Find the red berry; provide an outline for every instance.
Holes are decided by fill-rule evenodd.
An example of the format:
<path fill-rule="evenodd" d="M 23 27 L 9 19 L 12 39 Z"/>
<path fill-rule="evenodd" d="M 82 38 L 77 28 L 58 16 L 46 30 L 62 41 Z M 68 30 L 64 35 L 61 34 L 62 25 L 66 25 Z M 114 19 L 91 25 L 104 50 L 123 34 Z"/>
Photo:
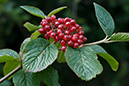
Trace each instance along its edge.
<path fill-rule="evenodd" d="M 78 30 L 79 26 L 78 23 L 77 25 L 76 23 L 75 26 Z"/>
<path fill-rule="evenodd" d="M 50 21 L 51 23 L 52 19 L 51 17 L 47 17 L 46 19 L 49 23 Z"/>
<path fill-rule="evenodd" d="M 79 36 L 80 35 L 84 35 L 84 31 L 81 31 L 81 30 L 77 32 Z"/>
<path fill-rule="evenodd" d="M 68 27 L 70 27 L 71 23 L 70 22 L 66 22 L 65 25 L 66 29 Z"/>
<path fill-rule="evenodd" d="M 58 35 L 60 40 L 61 39 L 64 37 L 64 33 L 61 33 Z"/>
<path fill-rule="evenodd" d="M 62 46 L 65 46 L 66 45 L 66 41 L 65 40 L 61 40 L 60 42 Z"/>
<path fill-rule="evenodd" d="M 55 20 L 57 18 L 55 17 L 57 16 L 53 15 L 51 16 L 52 20 Z"/>
<path fill-rule="evenodd" d="M 63 37 L 65 41 L 69 41 L 70 40 L 69 35 L 64 35 L 64 37 Z"/>
<path fill-rule="evenodd" d="M 72 39 L 73 42 L 75 42 L 79 39 L 78 38 L 77 36 L 73 36 Z"/>
<path fill-rule="evenodd" d="M 63 19 L 62 18 L 58 18 L 57 20 L 60 24 L 63 23 Z"/>
<path fill-rule="evenodd" d="M 72 35 L 74 36 L 72 37 L 78 37 L 78 34 L 76 33 Z"/>
<path fill-rule="evenodd" d="M 83 27 L 79 26 L 78 30 L 82 30 L 82 28 Z"/>
<path fill-rule="evenodd" d="M 80 46 L 83 42 L 81 39 L 78 39 L 77 41 Z"/>
<path fill-rule="evenodd" d="M 46 33 L 49 35 L 54 31 L 51 30 Z"/>
<path fill-rule="evenodd" d="M 71 21 L 70 20 L 69 16 L 68 18 L 67 16 L 64 20 L 64 23 Z"/>
<path fill-rule="evenodd" d="M 44 29 L 45 28 L 48 32 L 50 30 L 50 26 L 49 25 L 45 25 Z"/>
<path fill-rule="evenodd" d="M 68 35 L 70 40 L 71 40 L 72 36 L 73 35 Z"/>
<path fill-rule="evenodd" d="M 54 32 L 53 31 L 50 35 L 51 38 L 55 38 L 56 37 L 56 33 Z"/>
<path fill-rule="evenodd" d="M 71 32 L 75 32 L 76 31 L 76 27 L 74 26 L 73 25 L 70 29 Z"/>
<path fill-rule="evenodd" d="M 71 33 L 69 32 L 71 31 L 67 30 L 66 29 L 65 34 L 69 35 Z"/>
<path fill-rule="evenodd" d="M 56 42 L 59 41 L 59 37 L 57 36 L 54 38 L 52 39 Z"/>
<path fill-rule="evenodd" d="M 49 40 L 50 38 L 51 37 L 47 34 L 45 34 L 45 38 Z"/>
<path fill-rule="evenodd" d="M 86 42 L 87 40 L 87 38 L 85 36 L 83 39 L 83 42 Z"/>
<path fill-rule="evenodd" d="M 45 34 L 46 33 L 46 29 L 44 28 L 40 28 L 39 31 L 40 34 Z"/>
<path fill-rule="evenodd" d="M 73 46 L 73 44 L 72 40 L 71 40 L 66 43 L 70 46 Z"/>
<path fill-rule="evenodd" d="M 46 20 L 42 22 L 41 25 L 44 26 L 48 24 L 48 20 L 47 22 Z"/>
<path fill-rule="evenodd" d="M 60 29 L 58 29 L 57 32 L 58 36 L 61 32 L 62 34 L 62 30 Z"/>
<path fill-rule="evenodd" d="M 73 49 L 74 47 L 75 49 L 78 48 L 79 44 L 75 42 L 73 45 Z"/>
<path fill-rule="evenodd" d="M 74 19 L 70 21 L 71 23 L 71 25 L 75 25 L 76 23 L 76 21 Z"/>
<path fill-rule="evenodd" d="M 64 53 L 67 47 L 66 46 L 62 46 L 61 49 Z"/>
<path fill-rule="evenodd" d="M 83 37 L 83 35 L 79 35 L 78 38 L 82 40 L 83 40 L 84 35 Z"/>
<path fill-rule="evenodd" d="M 57 21 L 54 23 L 57 28 L 60 23 Z"/>
<path fill-rule="evenodd" d="M 62 24 L 61 24 L 57 27 L 62 30 L 64 29 L 64 25 Z"/>

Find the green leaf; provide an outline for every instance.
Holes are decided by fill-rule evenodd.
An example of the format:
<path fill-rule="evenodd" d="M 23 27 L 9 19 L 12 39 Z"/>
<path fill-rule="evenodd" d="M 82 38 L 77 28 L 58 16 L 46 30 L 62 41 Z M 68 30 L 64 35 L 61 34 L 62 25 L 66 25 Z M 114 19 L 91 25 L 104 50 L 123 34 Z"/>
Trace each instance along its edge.
<path fill-rule="evenodd" d="M 28 12 L 33 15 L 38 17 L 45 18 L 45 14 L 39 9 L 37 7 L 29 6 L 20 6 L 20 7 Z"/>
<path fill-rule="evenodd" d="M 62 7 L 60 7 L 50 12 L 47 17 L 49 17 L 53 15 L 66 8 L 68 7 L 64 6 Z"/>
<path fill-rule="evenodd" d="M 112 17 L 108 11 L 101 6 L 95 3 L 94 2 L 95 11 L 97 19 L 102 29 L 107 36 L 111 36 L 113 32 L 115 27 L 113 18 Z"/>
<path fill-rule="evenodd" d="M 12 71 L 20 65 L 20 62 L 14 61 L 10 61 L 6 62 L 6 63 L 4 67 L 4 75 L 6 75 Z M 13 76 L 9 77 L 9 79 L 13 78 L 11 77 Z"/>
<path fill-rule="evenodd" d="M 4 49 L 0 50 L 0 64 L 2 62 L 6 62 L 12 60 L 18 60 L 19 58 L 18 57 L 18 53 L 13 50 L 9 49 Z"/>
<path fill-rule="evenodd" d="M 58 50 L 55 44 L 50 44 L 49 46 L 49 42 L 46 40 L 42 38 L 38 38 L 36 39 L 35 39 L 29 42 L 26 46 L 25 50 L 25 54 L 23 56 L 23 63 L 22 67 L 23 65 L 23 69 L 24 71 L 33 72 L 38 72 L 46 68 L 50 65 L 56 60 L 58 52 Z"/>
<path fill-rule="evenodd" d="M 64 54 L 65 54 L 63 51 L 59 50 L 58 57 L 57 56 L 57 61 L 58 63 L 62 63 L 66 62 Z"/>
<path fill-rule="evenodd" d="M 119 67 L 119 63 L 116 61 L 118 60 L 116 60 L 104 50 L 101 46 L 97 45 L 94 45 L 90 46 L 96 53 L 107 61 L 111 67 L 113 71 L 117 71 L 118 67 Z"/>
<path fill-rule="evenodd" d="M 37 74 L 31 73 L 25 73 L 21 70 L 17 72 L 16 72 L 13 77 L 13 82 L 15 86 L 40 86 L 40 81 L 41 81 L 39 77 L 38 78 Z"/>
<path fill-rule="evenodd" d="M 60 86 L 60 84 L 58 82 L 59 77 L 58 74 L 57 70 L 53 69 L 55 68 L 49 67 L 44 70 L 38 73 L 39 76 L 44 82 L 47 86 Z"/>
<path fill-rule="evenodd" d="M 65 52 L 66 57 L 66 61 L 71 69 L 75 72 L 75 74 L 83 80 L 90 80 L 95 77 L 96 77 L 96 75 L 101 73 L 103 69 L 103 68 L 99 61 L 97 60 L 98 58 L 94 51 L 89 47 L 83 47 L 78 49 L 74 49 L 70 47 L 69 46 L 66 50 L 66 54 Z"/>
<path fill-rule="evenodd" d="M 31 40 L 36 39 L 40 34 L 38 30 L 35 31 L 35 32 L 31 34 Z"/>
<path fill-rule="evenodd" d="M 111 41 L 129 41 L 129 33 L 124 33 L 120 32 L 122 33 L 117 33 L 112 35 L 110 38 Z"/>
<path fill-rule="evenodd" d="M 28 22 L 27 21 L 24 25 L 24 27 L 25 27 L 29 30 L 27 31 L 32 31 L 37 30 L 41 27 L 35 25 Z"/>

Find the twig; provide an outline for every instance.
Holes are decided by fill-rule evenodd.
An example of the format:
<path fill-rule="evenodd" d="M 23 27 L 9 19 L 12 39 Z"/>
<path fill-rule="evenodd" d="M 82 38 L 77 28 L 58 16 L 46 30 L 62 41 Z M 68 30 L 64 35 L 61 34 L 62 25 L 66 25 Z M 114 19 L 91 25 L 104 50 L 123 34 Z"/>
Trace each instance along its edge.
<path fill-rule="evenodd" d="M 0 83 L 1 83 L 7 79 L 15 73 L 21 69 L 22 69 L 22 66 L 21 65 L 19 66 L 8 74 L 2 78 L 0 79 Z"/>

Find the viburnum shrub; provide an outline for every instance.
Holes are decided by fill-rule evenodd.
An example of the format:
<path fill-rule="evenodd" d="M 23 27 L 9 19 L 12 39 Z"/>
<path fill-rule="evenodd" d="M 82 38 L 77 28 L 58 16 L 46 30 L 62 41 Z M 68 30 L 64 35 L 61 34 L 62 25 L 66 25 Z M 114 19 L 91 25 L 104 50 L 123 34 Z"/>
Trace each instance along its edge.
<path fill-rule="evenodd" d="M 40 86 L 40 83 L 42 79 L 46 85 L 51 86 L 60 86 L 59 82 L 58 81 L 58 72 L 52 67 L 52 63 L 56 60 L 59 63 L 64 63 L 66 62 L 70 68 L 74 71 L 77 76 L 83 80 L 87 81 L 92 79 L 94 78 L 103 71 L 103 68 L 98 59 L 97 55 L 101 57 L 107 61 L 111 67 L 113 71 L 117 71 L 118 69 L 119 63 L 110 55 L 99 45 L 97 44 L 105 43 L 120 42 L 125 41 L 129 41 L 129 33 L 125 33 L 121 32 L 117 33 L 113 33 L 115 27 L 113 19 L 109 13 L 108 11 L 99 5 L 95 3 L 94 2 L 95 11 L 98 22 L 106 36 L 103 40 L 98 41 L 90 43 L 86 43 L 87 39 L 84 35 L 84 31 L 83 31 L 81 26 L 75 21 L 77 20 L 68 17 L 64 18 L 58 18 L 54 15 L 67 7 L 62 7 L 58 8 L 52 11 L 47 15 L 46 15 L 39 9 L 35 7 L 31 6 L 21 6 L 21 8 L 25 10 L 31 14 L 38 17 L 42 18 L 42 19 L 38 26 L 27 22 L 23 25 L 30 31 L 34 31 L 31 35 L 31 36 L 25 39 L 21 45 L 19 53 L 16 52 L 10 49 L 1 49 L 0 52 L 0 62 L 6 62 L 3 71 L 4 69 L 4 77 L 0 79 L 0 83 L 7 79 L 11 79 L 13 76 L 13 82 L 15 86 Z"/>

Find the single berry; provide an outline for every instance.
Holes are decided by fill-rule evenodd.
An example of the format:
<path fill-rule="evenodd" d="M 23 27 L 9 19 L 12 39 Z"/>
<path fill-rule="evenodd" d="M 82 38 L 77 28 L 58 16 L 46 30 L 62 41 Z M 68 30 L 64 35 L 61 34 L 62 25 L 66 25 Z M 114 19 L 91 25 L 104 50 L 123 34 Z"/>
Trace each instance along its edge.
<path fill-rule="evenodd" d="M 62 30 L 60 29 L 58 29 L 57 32 L 58 36 L 61 32 L 62 34 Z"/>
<path fill-rule="evenodd" d="M 70 40 L 69 35 L 64 35 L 64 37 L 63 37 L 65 41 L 69 41 Z"/>
<path fill-rule="evenodd" d="M 62 46 L 65 46 L 66 45 L 66 41 L 65 40 L 61 40 L 60 42 Z"/>
<path fill-rule="evenodd" d="M 71 23 L 70 22 L 66 22 L 65 25 L 66 28 L 71 26 Z"/>
<path fill-rule="evenodd" d="M 62 30 L 64 29 L 64 25 L 63 24 L 59 24 L 61 25 L 58 25 L 58 28 Z"/>
<path fill-rule="evenodd" d="M 81 30 L 77 32 L 79 36 L 80 35 L 84 35 L 84 31 Z"/>
<path fill-rule="evenodd" d="M 78 48 L 79 44 L 75 42 L 73 45 L 73 49 L 74 47 L 75 49 Z"/>
<path fill-rule="evenodd" d="M 78 38 L 82 40 L 83 40 L 84 35 L 83 37 L 83 35 L 79 35 Z"/>
<path fill-rule="evenodd" d="M 77 37 L 78 39 L 78 34 L 76 33 L 72 35 L 74 36 L 72 37 Z"/>
<path fill-rule="evenodd" d="M 57 28 L 60 23 L 57 21 L 54 23 Z"/>
<path fill-rule="evenodd" d="M 71 23 L 71 25 L 75 25 L 76 23 L 76 21 L 74 19 L 70 21 Z"/>
<path fill-rule="evenodd" d="M 46 33 L 49 35 L 54 31 L 51 30 Z"/>
<path fill-rule="evenodd" d="M 69 32 L 71 31 L 67 30 L 66 29 L 65 34 L 69 35 L 71 33 Z"/>
<path fill-rule="evenodd" d="M 46 19 L 49 23 L 50 21 L 51 23 L 52 19 L 51 17 L 47 17 Z"/>
<path fill-rule="evenodd" d="M 59 41 L 59 37 L 57 36 L 54 38 L 52 39 L 56 42 Z"/>
<path fill-rule="evenodd" d="M 83 27 L 79 26 L 78 30 L 82 30 L 82 28 Z"/>
<path fill-rule="evenodd" d="M 80 46 L 83 42 L 81 39 L 78 39 L 77 42 Z"/>
<path fill-rule="evenodd" d="M 63 19 L 62 18 L 58 18 L 57 20 L 60 24 L 63 23 Z"/>
<path fill-rule="evenodd" d="M 39 31 L 40 34 L 45 34 L 46 33 L 46 29 L 44 28 L 40 28 Z"/>
<path fill-rule="evenodd" d="M 71 21 L 70 20 L 69 16 L 68 18 L 67 16 L 64 20 L 64 23 Z"/>
<path fill-rule="evenodd" d="M 48 20 L 47 22 L 46 20 L 42 22 L 41 25 L 44 26 L 48 24 Z"/>
<path fill-rule="evenodd" d="M 51 16 L 52 20 L 55 20 L 57 18 L 55 17 L 57 16 L 53 15 Z"/>
<path fill-rule="evenodd" d="M 51 37 L 47 34 L 45 34 L 45 38 L 49 40 L 50 38 Z"/>
<path fill-rule="evenodd" d="M 64 33 L 61 33 L 58 35 L 60 40 L 61 39 L 64 37 Z"/>
<path fill-rule="evenodd" d="M 73 46 L 73 44 L 72 40 L 71 40 L 66 43 L 70 46 Z"/>
<path fill-rule="evenodd" d="M 83 42 L 86 42 L 87 40 L 87 38 L 85 36 L 83 39 Z"/>
<path fill-rule="evenodd" d="M 45 28 L 48 32 L 50 30 L 50 26 L 49 25 L 45 25 L 44 29 Z"/>
<path fill-rule="evenodd" d="M 78 30 L 79 26 L 78 23 L 77 25 L 76 23 L 75 26 Z"/>
<path fill-rule="evenodd" d="M 55 38 L 56 37 L 56 33 L 54 32 L 53 31 L 50 35 L 51 38 Z"/>
<path fill-rule="evenodd" d="M 61 49 L 64 53 L 67 47 L 66 46 L 62 46 Z"/>
<path fill-rule="evenodd" d="M 77 36 L 73 36 L 72 39 L 73 42 L 75 42 L 79 39 L 78 38 Z"/>
<path fill-rule="evenodd" d="M 71 40 L 72 36 L 73 35 L 68 35 L 70 40 Z"/>
<path fill-rule="evenodd" d="M 76 31 L 76 27 L 74 26 L 73 25 L 70 29 L 71 32 L 75 32 Z"/>

